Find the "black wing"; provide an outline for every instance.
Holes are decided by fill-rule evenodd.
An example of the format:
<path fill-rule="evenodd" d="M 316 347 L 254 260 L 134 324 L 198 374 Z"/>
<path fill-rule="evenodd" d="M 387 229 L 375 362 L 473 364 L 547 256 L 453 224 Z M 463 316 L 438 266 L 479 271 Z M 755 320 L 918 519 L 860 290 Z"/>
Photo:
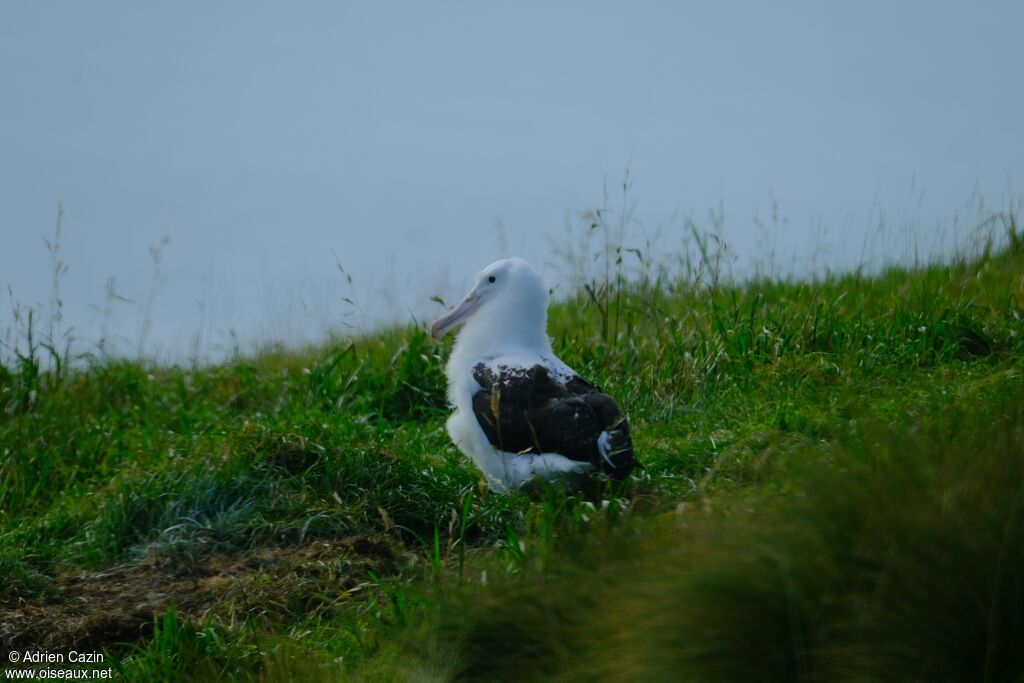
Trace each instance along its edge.
<path fill-rule="evenodd" d="M 539 364 L 532 367 L 499 367 L 497 374 L 481 362 L 474 367 L 473 376 L 483 389 L 472 397 L 473 412 L 492 446 L 504 451 L 516 453 L 557 453 L 573 460 L 592 463 L 617 480 L 626 477 L 636 464 L 627 419 L 612 399 L 597 387 L 576 375 L 564 385 L 551 377 L 547 369 Z"/>

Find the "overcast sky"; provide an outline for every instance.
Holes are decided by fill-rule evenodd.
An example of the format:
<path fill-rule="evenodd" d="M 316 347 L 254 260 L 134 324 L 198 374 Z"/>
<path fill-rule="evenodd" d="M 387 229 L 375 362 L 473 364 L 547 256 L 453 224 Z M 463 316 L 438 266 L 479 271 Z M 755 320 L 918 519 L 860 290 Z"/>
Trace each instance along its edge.
<path fill-rule="evenodd" d="M 1024 2 L 677 2 L 406 3 L 106 2 L 4 0 L 0 7 L 0 284 L 13 288 L 0 294 L 0 330 L 10 330 L 12 303 L 46 306 L 52 273 L 43 237 L 53 237 L 58 201 L 65 206 L 60 258 L 71 266 L 63 281 L 65 317 L 86 349 L 105 329 L 127 353 L 135 351 L 148 309 L 147 353 L 169 359 L 186 357 L 197 333 L 203 354 L 218 356 L 232 341 L 301 343 L 343 326 L 390 316 L 403 321 L 440 312 L 430 295 L 454 297 L 476 271 L 499 255 L 517 254 L 544 264 L 550 243 L 580 211 L 600 205 L 606 184 L 614 207 L 628 166 L 638 234 L 662 229 L 667 245 L 679 238 L 686 217 L 710 229 L 709 212 L 725 209 L 721 229 L 737 256 L 750 261 L 768 244 L 783 263 L 847 266 L 894 256 L 901 246 L 968 233 L 981 201 L 995 210 L 1020 202 L 1024 165 Z M 149 248 L 165 238 L 156 288 Z M 118 294 L 134 303 L 104 297 L 110 277 Z M 355 300 L 364 314 L 352 316 L 344 297 Z M 543 265 L 552 285 L 565 276 Z"/>

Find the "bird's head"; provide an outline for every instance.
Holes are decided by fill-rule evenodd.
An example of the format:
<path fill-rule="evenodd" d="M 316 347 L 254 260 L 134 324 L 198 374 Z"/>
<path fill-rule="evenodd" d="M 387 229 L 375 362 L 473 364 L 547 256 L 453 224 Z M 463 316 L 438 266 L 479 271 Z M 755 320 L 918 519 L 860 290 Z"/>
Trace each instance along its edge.
<path fill-rule="evenodd" d="M 526 261 L 516 256 L 490 264 L 478 274 L 473 285 L 461 302 L 446 314 L 434 322 L 431 328 L 432 335 L 438 339 L 460 324 L 464 323 L 478 329 L 489 329 L 493 335 L 531 339 L 539 335 L 546 342 L 546 314 L 548 302 L 548 291 L 538 271 Z"/>

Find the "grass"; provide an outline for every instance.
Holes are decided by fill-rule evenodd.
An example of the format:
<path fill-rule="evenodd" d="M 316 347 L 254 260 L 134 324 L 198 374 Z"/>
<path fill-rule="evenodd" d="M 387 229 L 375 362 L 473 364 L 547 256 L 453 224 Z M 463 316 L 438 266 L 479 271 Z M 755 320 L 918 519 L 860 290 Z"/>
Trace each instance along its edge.
<path fill-rule="evenodd" d="M 1024 461 L 1024 240 L 1009 216 L 999 240 L 945 263 L 796 280 L 728 281 L 713 241 L 694 232 L 693 251 L 668 268 L 621 244 L 627 221 L 596 212 L 588 229 L 604 240 L 592 275 L 577 256 L 579 289 L 552 307 L 550 329 L 558 354 L 627 407 L 643 469 L 626 484 L 575 497 L 552 489 L 536 496 L 491 494 L 444 434 L 444 363 L 451 342 L 435 343 L 420 329 L 405 326 L 290 353 L 274 349 L 210 367 L 170 367 L 98 357 L 73 363 L 58 326 L 42 335 L 34 311 L 18 312 L 15 351 L 0 369 L 0 641 L 13 648 L 101 648 L 126 680 L 254 679 L 604 680 L 1021 680 L 1024 603 Z"/>
<path fill-rule="evenodd" d="M 813 447 L 796 451 L 769 485 L 716 501 L 712 509 L 684 508 L 681 514 L 593 531 L 591 537 L 565 539 L 573 548 L 558 547 L 514 574 L 492 571 L 495 581 L 467 586 L 450 599 L 434 594 L 438 606 L 404 645 L 394 670 L 398 678 L 410 678 L 427 670 L 458 680 L 1018 680 L 1024 663 L 1019 644 L 1024 636 L 1024 550 L 1020 526 L 1024 523 L 1024 389 L 1019 382 L 994 404 L 1000 411 L 994 418 L 956 407 L 939 411 L 945 421 L 914 435 L 887 425 L 870 427 L 876 446 L 865 454 L 834 448 L 825 462 Z"/>

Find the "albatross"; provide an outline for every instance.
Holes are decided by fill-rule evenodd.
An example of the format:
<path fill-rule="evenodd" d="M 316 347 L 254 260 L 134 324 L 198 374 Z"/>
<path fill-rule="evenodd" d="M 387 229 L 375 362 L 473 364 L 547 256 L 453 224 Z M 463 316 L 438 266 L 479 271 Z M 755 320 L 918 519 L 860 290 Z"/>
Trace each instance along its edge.
<path fill-rule="evenodd" d="M 437 340 L 462 323 L 446 368 L 449 403 L 454 410 L 447 422 L 447 431 L 460 450 L 475 463 L 492 489 L 501 492 L 519 488 L 537 479 L 570 483 L 582 476 L 602 471 L 614 479 L 624 479 L 636 465 L 627 421 L 616 402 L 554 355 L 547 332 L 548 291 L 538 271 L 523 259 L 514 257 L 493 263 L 480 271 L 471 289 L 457 306 L 433 323 L 431 333 Z"/>

